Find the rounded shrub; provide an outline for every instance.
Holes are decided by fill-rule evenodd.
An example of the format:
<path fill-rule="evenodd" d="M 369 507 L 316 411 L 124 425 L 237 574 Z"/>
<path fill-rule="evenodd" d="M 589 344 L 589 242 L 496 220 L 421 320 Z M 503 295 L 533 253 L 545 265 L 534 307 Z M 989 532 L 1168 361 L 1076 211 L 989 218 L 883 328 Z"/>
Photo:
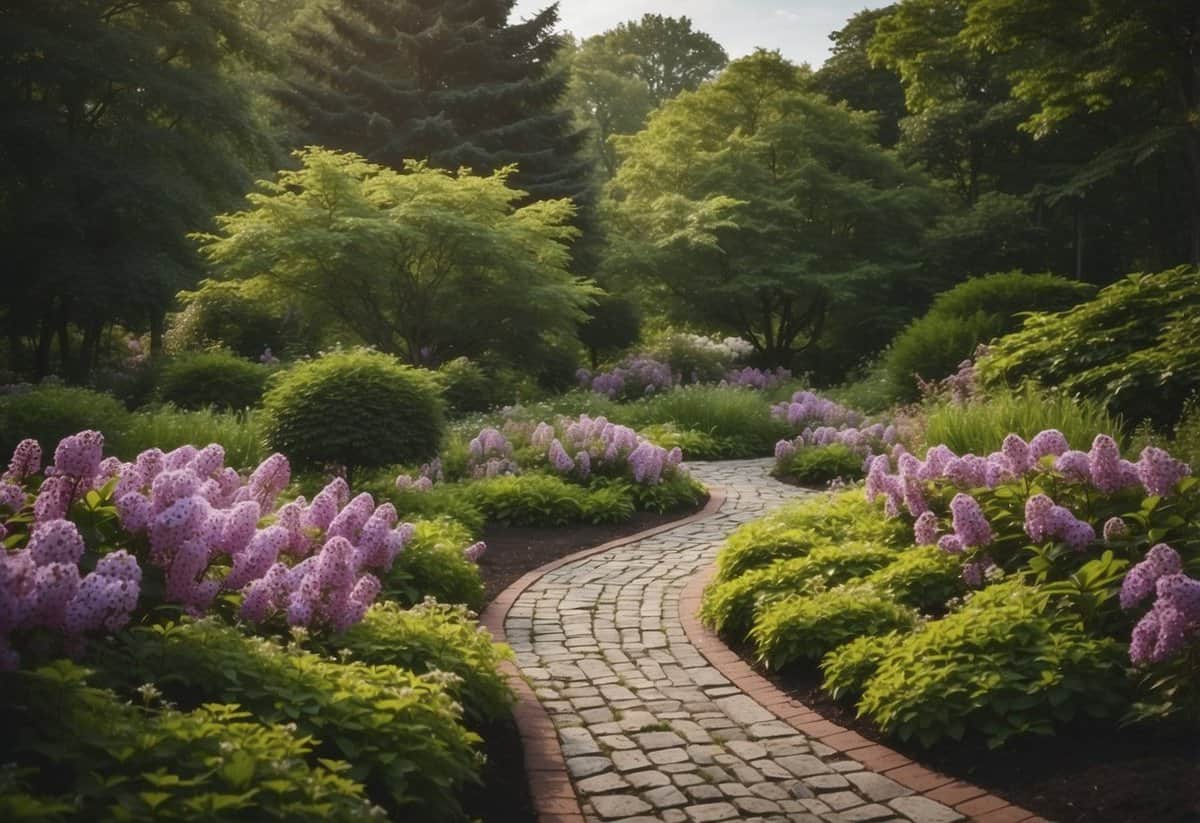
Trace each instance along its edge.
<path fill-rule="evenodd" d="M 441 401 L 435 381 L 428 373 L 402 365 L 396 358 L 367 350 L 336 351 L 299 364 L 280 375 L 264 398 L 264 433 L 272 449 L 283 453 L 298 466 L 341 465 L 352 471 L 358 468 L 422 462 L 435 456 L 444 426 Z"/>
<path fill-rule="evenodd" d="M 271 370 L 262 364 L 252 362 L 225 351 L 185 353 L 173 358 L 164 365 L 159 378 L 158 393 L 160 399 L 187 410 L 195 410 L 209 407 L 238 410 L 257 406 L 261 401 Z"/>
<path fill-rule="evenodd" d="M 436 372 L 447 407 L 452 413 L 463 414 L 486 411 L 496 403 L 495 386 L 485 373 L 481 366 L 465 357 L 460 357 L 442 364 Z"/>
<path fill-rule="evenodd" d="M 915 374 L 926 380 L 938 379 L 954 372 L 959 363 L 972 355 L 978 345 L 1019 327 L 1022 321 L 1021 312 L 1062 310 L 1087 299 L 1096 291 L 1091 285 L 1048 274 L 1029 274 L 1013 271 L 969 279 L 938 295 L 928 312 L 905 328 L 893 341 L 884 357 L 883 366 L 895 400 L 914 400 L 918 393 Z"/>
<path fill-rule="evenodd" d="M 128 430 L 131 422 L 131 415 L 118 400 L 110 395 L 85 389 L 59 386 L 47 386 L 0 396 L 0 458 L 5 461 L 17 444 L 23 439 L 32 438 L 41 444 L 44 455 L 52 455 L 55 447 L 62 438 L 89 429 L 100 431 L 110 446 L 117 446 Z"/>

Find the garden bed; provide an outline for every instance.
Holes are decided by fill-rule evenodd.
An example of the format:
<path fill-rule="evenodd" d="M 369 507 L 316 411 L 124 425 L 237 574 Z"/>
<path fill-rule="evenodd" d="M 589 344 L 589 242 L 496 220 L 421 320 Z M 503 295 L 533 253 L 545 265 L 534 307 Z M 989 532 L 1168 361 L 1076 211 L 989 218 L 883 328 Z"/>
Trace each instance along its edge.
<path fill-rule="evenodd" d="M 1129 823 L 1182 823 L 1200 820 L 1200 744 L 1192 734 L 1167 727 L 1126 729 L 1115 733 L 1109 728 L 1084 722 L 1066 727 L 1053 736 L 1017 738 L 1000 749 L 989 749 L 979 740 L 922 748 L 882 734 L 872 723 L 858 719 L 852 710 L 832 700 L 821 688 L 821 675 L 815 666 L 795 666 L 780 673 L 765 670 L 755 663 L 751 648 L 733 648 L 760 674 L 828 720 L 901 753 L 922 765 L 979 786 L 1039 815 L 1063 823 L 1090 823 L 1100 820 Z"/>

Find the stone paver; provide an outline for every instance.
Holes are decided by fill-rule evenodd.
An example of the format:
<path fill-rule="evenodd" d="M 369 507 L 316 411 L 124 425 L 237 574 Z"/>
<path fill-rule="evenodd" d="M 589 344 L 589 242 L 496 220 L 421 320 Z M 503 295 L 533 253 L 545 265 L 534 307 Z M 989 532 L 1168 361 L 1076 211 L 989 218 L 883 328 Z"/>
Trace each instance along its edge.
<path fill-rule="evenodd" d="M 963 818 L 956 810 L 921 795 L 880 772 L 897 765 L 878 754 L 881 765 L 867 769 L 833 739 L 828 747 L 814 738 L 829 736 L 825 727 L 791 726 L 743 690 L 725 665 L 720 671 L 692 644 L 680 620 L 679 597 L 691 578 L 711 564 L 725 538 L 740 525 L 812 492 L 778 483 L 769 477 L 770 460 L 690 464 L 696 478 L 725 494 L 718 512 L 617 548 L 557 566 L 523 590 L 508 609 L 504 629 L 520 670 L 531 682 L 555 729 L 586 821 L 622 820 L 705 823 L 725 820 L 864 821 L 894 819 L 925 823 L 946 823 Z"/>

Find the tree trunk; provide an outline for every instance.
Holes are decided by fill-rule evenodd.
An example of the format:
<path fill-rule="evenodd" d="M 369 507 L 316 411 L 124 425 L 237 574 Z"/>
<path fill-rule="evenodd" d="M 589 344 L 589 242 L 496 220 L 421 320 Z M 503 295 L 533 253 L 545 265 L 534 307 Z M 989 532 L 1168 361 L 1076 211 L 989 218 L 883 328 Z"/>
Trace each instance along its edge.
<path fill-rule="evenodd" d="M 1077 204 L 1074 215 L 1074 227 L 1075 277 L 1078 281 L 1084 279 L 1083 267 L 1084 265 L 1085 225 L 1085 219 L 1082 206 Z"/>
<path fill-rule="evenodd" d="M 157 308 L 153 308 L 150 313 L 150 333 L 151 337 L 150 350 L 151 357 L 156 359 L 162 356 L 164 349 L 164 339 L 165 313 Z"/>
<path fill-rule="evenodd" d="M 39 324 L 37 345 L 35 350 L 34 373 L 35 380 L 39 381 L 48 375 L 50 370 L 50 357 L 52 348 L 54 327 L 52 308 L 47 307 Z"/>

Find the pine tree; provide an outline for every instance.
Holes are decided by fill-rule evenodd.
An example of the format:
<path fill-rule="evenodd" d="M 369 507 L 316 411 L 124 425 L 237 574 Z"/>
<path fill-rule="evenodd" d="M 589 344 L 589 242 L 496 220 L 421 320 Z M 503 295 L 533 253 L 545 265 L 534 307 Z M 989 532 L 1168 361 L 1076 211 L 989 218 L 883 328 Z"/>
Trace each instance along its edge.
<path fill-rule="evenodd" d="M 41 377 L 58 364 L 73 376 L 82 376 L 94 364 L 102 332 L 113 322 L 152 332 L 156 342 L 176 292 L 198 279 L 199 261 L 186 233 L 206 227 L 214 211 L 226 207 L 251 179 L 246 163 L 268 150 L 245 89 L 231 71 L 239 57 L 258 51 L 257 43 L 222 0 L 152 3 L 117 0 L 8 0 L 0 5 L 0 266 L 0 322 L 8 337 L 9 367 Z"/>
<path fill-rule="evenodd" d="M 514 0 L 344 0 L 297 30 L 294 61 L 299 70 L 279 93 L 280 100 L 297 115 L 297 141 L 358 153 L 371 161 L 400 169 L 405 159 L 426 159 L 437 167 L 490 173 L 513 163 L 520 169 L 512 182 L 536 200 L 569 197 L 585 209 L 591 199 L 589 167 L 577 154 L 586 136 L 572 129 L 570 114 L 557 107 L 568 78 L 549 69 L 560 42 L 551 32 L 557 21 L 557 6 L 551 6 L 524 22 L 508 23 Z"/>

